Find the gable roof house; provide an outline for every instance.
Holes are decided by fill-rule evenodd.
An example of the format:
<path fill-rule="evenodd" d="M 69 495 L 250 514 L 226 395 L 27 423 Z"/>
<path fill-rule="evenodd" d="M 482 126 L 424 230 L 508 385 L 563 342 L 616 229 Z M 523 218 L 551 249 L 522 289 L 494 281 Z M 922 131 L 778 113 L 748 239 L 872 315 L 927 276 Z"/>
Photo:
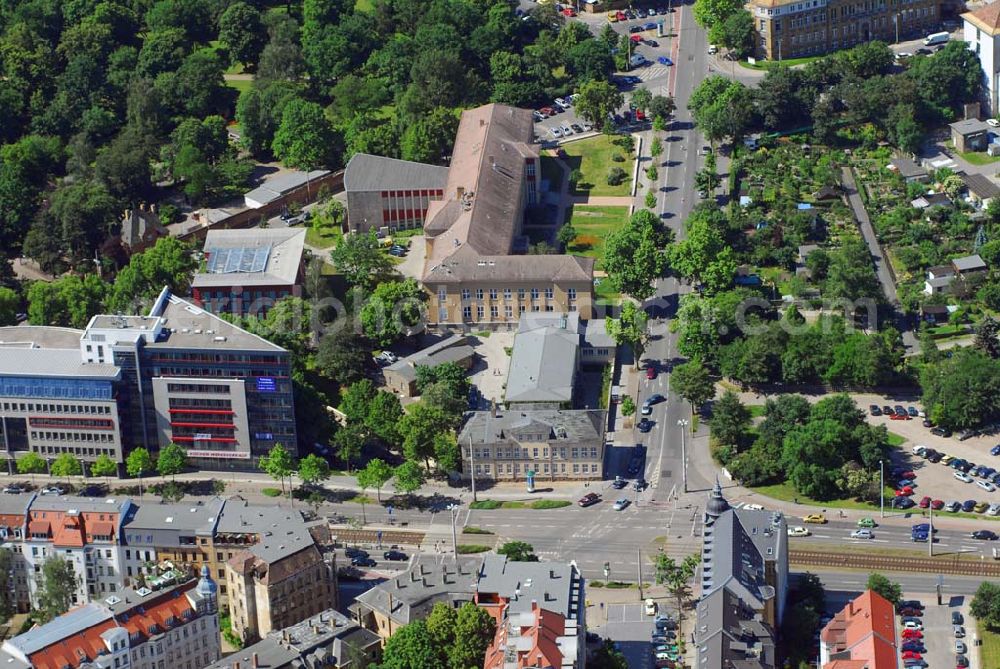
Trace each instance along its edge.
<path fill-rule="evenodd" d="M 873 591 L 868 590 L 846 604 L 822 630 L 820 636 L 820 666 L 824 669 L 893 669 L 897 668 L 898 642 L 896 634 L 895 613 L 892 603 Z"/>

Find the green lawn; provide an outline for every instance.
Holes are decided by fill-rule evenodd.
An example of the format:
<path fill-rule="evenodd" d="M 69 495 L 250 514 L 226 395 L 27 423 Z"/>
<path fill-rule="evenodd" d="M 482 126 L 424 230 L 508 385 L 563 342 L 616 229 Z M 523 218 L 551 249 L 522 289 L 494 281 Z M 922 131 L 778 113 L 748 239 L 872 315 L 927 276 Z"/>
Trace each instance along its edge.
<path fill-rule="evenodd" d="M 879 505 L 866 502 L 862 502 L 852 499 L 848 499 L 821 501 L 812 499 L 797 492 L 790 482 L 751 488 L 762 495 L 783 501 L 792 502 L 796 500 L 804 506 L 815 506 L 838 509 L 852 509 L 874 511 L 878 511 Z M 893 488 L 886 486 L 885 491 L 887 500 L 893 497 Z M 814 512 L 809 509 L 803 508 L 802 515 Z"/>
<path fill-rule="evenodd" d="M 615 291 L 607 277 L 601 278 L 595 278 L 595 285 L 594 290 L 595 296 L 595 300 L 602 301 L 606 303 L 619 303 L 621 295 Z"/>
<path fill-rule="evenodd" d="M 356 0 L 355 5 L 355 11 L 361 12 L 370 13 L 374 11 L 372 0 Z"/>
<path fill-rule="evenodd" d="M 226 86 L 235 89 L 241 93 L 245 91 L 250 89 L 252 85 L 252 80 L 245 80 L 242 79 L 238 80 L 226 80 Z"/>
<path fill-rule="evenodd" d="M 965 160 L 971 164 L 976 165 L 988 165 L 1000 161 L 1000 156 L 990 156 L 984 152 L 959 152 L 959 155 Z"/>
<path fill-rule="evenodd" d="M 759 405 L 748 405 L 747 408 L 749 411 L 751 418 L 764 417 L 766 409 L 766 405 Z"/>
<path fill-rule="evenodd" d="M 740 65 L 749 69 L 761 70 L 765 70 L 781 66 L 793 67 L 793 66 L 806 64 L 825 57 L 825 55 L 819 56 L 785 59 L 778 61 L 759 61 L 753 64 L 746 61 L 740 61 Z"/>
<path fill-rule="evenodd" d="M 574 192 L 578 194 L 586 194 L 598 196 L 629 196 L 631 192 L 631 176 L 634 165 L 632 156 L 626 156 L 625 162 L 614 162 L 611 157 L 616 154 L 625 154 L 621 147 L 613 143 L 613 138 L 606 135 L 599 135 L 585 140 L 567 143 L 561 147 L 567 155 L 563 160 L 572 170 L 581 170 L 582 177 Z M 629 175 L 623 183 L 617 186 L 610 186 L 607 182 L 607 174 L 612 166 L 619 166 Z"/>
<path fill-rule="evenodd" d="M 595 258 L 595 267 L 603 270 L 603 246 L 608 234 L 624 223 L 628 215 L 627 207 L 613 206 L 573 205 L 568 214 L 568 220 L 577 232 L 577 236 L 568 246 L 567 251 L 572 254 Z"/>
<path fill-rule="evenodd" d="M 1000 634 L 989 628 L 978 619 L 976 623 L 979 637 L 982 641 L 981 652 L 981 661 L 980 666 L 990 669 L 1000 667 Z"/>
<path fill-rule="evenodd" d="M 889 446 L 896 448 L 901 446 L 908 441 L 905 437 L 889 430 L 888 435 L 888 442 Z"/>
<path fill-rule="evenodd" d="M 342 232 L 337 226 L 325 226 L 317 229 L 307 223 L 306 226 L 306 244 L 323 249 L 334 247 L 342 237 Z"/>

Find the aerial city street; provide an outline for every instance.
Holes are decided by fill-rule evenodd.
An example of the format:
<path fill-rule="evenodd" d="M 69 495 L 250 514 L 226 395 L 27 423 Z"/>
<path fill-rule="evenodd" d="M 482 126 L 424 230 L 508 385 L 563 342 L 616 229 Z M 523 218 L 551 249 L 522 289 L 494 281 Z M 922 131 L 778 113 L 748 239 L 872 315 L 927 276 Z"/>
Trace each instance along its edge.
<path fill-rule="evenodd" d="M 0 557 L 0 663 L 15 669 L 515 669 L 528 668 L 866 669 L 1000 666 L 1000 1 L 724 0 L 101 0 L 88 3 L 10 0 L 0 6 Z"/>

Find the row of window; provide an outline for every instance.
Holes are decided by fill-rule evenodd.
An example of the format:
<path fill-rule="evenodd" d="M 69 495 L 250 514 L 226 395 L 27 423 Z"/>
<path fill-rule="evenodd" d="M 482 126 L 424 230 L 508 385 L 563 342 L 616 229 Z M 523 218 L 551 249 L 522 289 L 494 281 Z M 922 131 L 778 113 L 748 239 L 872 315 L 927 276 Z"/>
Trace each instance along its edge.
<path fill-rule="evenodd" d="M 111 433 L 69 432 L 35 431 L 31 431 L 31 440 L 37 440 L 41 439 L 53 441 L 63 441 L 107 443 L 115 443 L 115 434 Z"/>
<path fill-rule="evenodd" d="M 531 447 L 529 456 L 529 447 L 496 447 L 496 459 L 522 459 L 529 458 L 538 459 L 541 451 L 541 458 L 545 459 L 549 458 L 549 447 Z M 570 459 L 587 458 L 596 459 L 598 455 L 598 447 L 569 447 L 552 448 L 552 457 L 557 457 L 563 459 L 567 459 L 567 450 L 570 454 Z M 491 457 L 492 448 L 488 447 L 477 448 L 473 447 L 473 457 L 487 459 Z"/>
<path fill-rule="evenodd" d="M 45 378 L 0 376 L 0 396 L 33 399 L 41 398 L 54 399 L 108 400 L 113 399 L 113 389 L 111 380 Z"/>
<path fill-rule="evenodd" d="M 3 409 L 6 413 L 10 411 L 29 412 L 58 413 L 107 415 L 111 413 L 111 405 L 84 405 L 72 404 L 22 403 L 3 402 Z"/>
<path fill-rule="evenodd" d="M 545 304 L 544 309 L 539 305 L 532 305 L 531 312 L 546 312 L 551 313 L 555 311 L 554 305 Z M 439 322 L 447 322 L 449 319 L 449 311 L 447 307 L 439 307 Z M 486 317 L 485 307 L 477 306 L 476 311 L 476 320 L 483 321 Z M 464 306 L 462 312 L 464 320 L 472 320 L 472 306 Z M 490 307 L 490 317 L 495 320 L 500 318 L 500 314 L 499 307 L 495 305 Z M 508 305 L 504 307 L 504 317 L 511 320 L 514 316 L 513 306 Z M 522 304 L 518 308 L 518 315 L 523 314 L 526 310 L 526 306 Z M 578 307 L 574 304 L 568 306 L 568 312 L 576 312 Z"/>
<path fill-rule="evenodd" d="M 540 472 L 544 474 L 567 474 L 567 463 L 556 463 L 551 466 L 551 472 L 549 463 L 542 463 L 541 468 L 537 468 L 533 465 L 523 465 L 524 472 L 533 471 Z M 497 464 L 495 470 L 496 475 L 521 473 L 522 465 L 518 463 L 508 463 L 506 464 Z M 572 465 L 572 474 L 596 474 L 599 468 L 599 464 L 582 464 L 576 463 Z M 488 476 L 494 473 L 493 465 L 487 464 L 475 464 L 475 474 Z"/>
<path fill-rule="evenodd" d="M 517 295 L 519 300 L 525 300 L 528 294 L 532 300 L 538 300 L 541 294 L 547 299 L 554 299 L 554 287 L 547 287 L 542 289 L 536 288 L 517 288 Z M 476 301 L 482 301 L 487 294 L 490 300 L 498 300 L 502 289 L 494 288 L 487 289 L 479 288 L 474 291 Z M 502 292 L 504 300 L 509 300 L 513 299 L 514 288 L 503 288 Z M 469 289 L 461 289 L 461 297 L 463 301 L 472 299 L 473 291 Z M 447 290 L 439 287 L 438 294 L 439 302 L 445 302 L 447 298 Z M 577 288 L 568 288 L 566 292 L 569 299 L 577 299 Z"/>

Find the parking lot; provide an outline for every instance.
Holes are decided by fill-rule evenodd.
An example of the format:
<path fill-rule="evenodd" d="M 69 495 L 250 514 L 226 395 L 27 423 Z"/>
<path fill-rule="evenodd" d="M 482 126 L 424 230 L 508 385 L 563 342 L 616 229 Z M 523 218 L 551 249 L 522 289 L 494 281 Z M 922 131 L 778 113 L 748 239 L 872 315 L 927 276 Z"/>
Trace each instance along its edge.
<path fill-rule="evenodd" d="M 597 619 L 588 620 L 588 627 L 607 639 L 615 641 L 627 660 L 630 669 L 646 669 L 654 666 L 652 635 L 654 628 L 654 617 L 645 613 L 643 603 L 610 603 L 598 612 Z M 664 606 L 663 600 L 659 600 L 660 611 L 669 613 Z"/>
<path fill-rule="evenodd" d="M 971 668 L 979 669 L 978 650 L 971 647 L 975 622 L 969 619 L 967 598 L 959 596 L 951 598 L 945 597 L 941 606 L 937 605 L 935 596 L 931 595 L 912 598 L 918 599 L 925 605 L 924 614 L 921 618 L 923 625 L 923 646 L 925 650 L 921 654 L 928 667 L 956 667 L 956 641 L 962 641 L 968 648 L 965 654 Z M 960 639 L 955 638 L 951 615 L 958 611 L 963 617 L 966 636 Z M 902 635 L 901 618 L 897 616 L 897 621 L 900 625 L 898 634 Z"/>

